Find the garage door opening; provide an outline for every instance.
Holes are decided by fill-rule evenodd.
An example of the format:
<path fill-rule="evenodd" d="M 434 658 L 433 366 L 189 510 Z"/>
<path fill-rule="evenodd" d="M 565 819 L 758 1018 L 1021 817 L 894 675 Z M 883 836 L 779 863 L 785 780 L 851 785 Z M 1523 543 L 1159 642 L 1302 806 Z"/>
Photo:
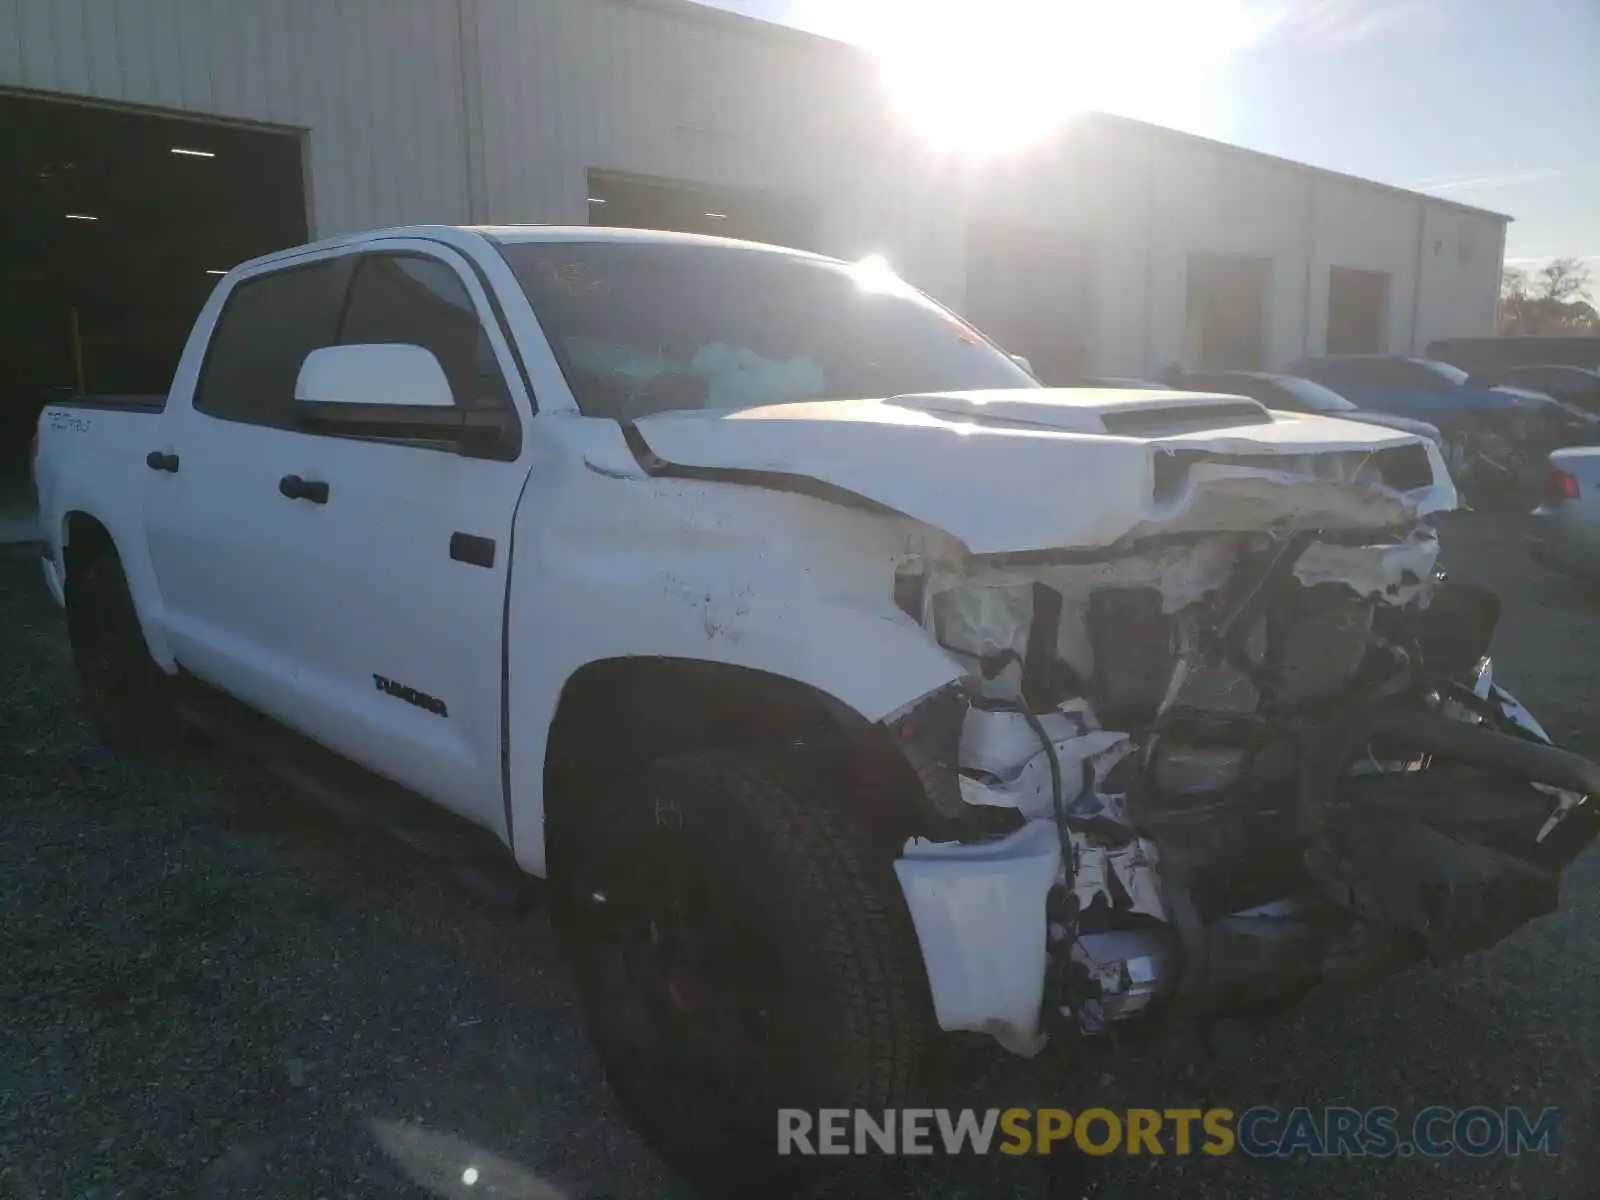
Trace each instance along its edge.
<path fill-rule="evenodd" d="M 588 172 L 589 224 L 596 226 L 669 230 L 742 239 L 808 250 L 816 249 L 818 222 L 815 206 L 803 199 L 776 194 L 655 179 L 592 170 Z"/>
<path fill-rule="evenodd" d="M 0 95 L 0 123 L 9 138 L 0 199 L 0 260 L 5 285 L 0 306 L 0 484 L 24 472 L 26 445 L 44 403 L 78 392 L 156 394 L 167 390 L 189 329 L 220 273 L 241 260 L 305 241 L 308 227 L 299 135 L 221 125 L 175 117 L 24 96 Z"/>
<path fill-rule="evenodd" d="M 1390 274 L 1332 266 L 1329 277 L 1329 295 L 1326 337 L 1326 353 L 1330 355 L 1386 353 L 1388 349 L 1386 335 L 1389 311 Z"/>
<path fill-rule="evenodd" d="M 1266 339 L 1265 330 L 1270 259 L 1216 254 L 1190 254 L 1187 261 L 1185 343 L 1184 366 L 1199 370 L 1256 370 L 1264 365 Z"/>
<path fill-rule="evenodd" d="M 967 286 L 963 314 L 1008 352 L 1025 356 L 1037 377 L 1047 385 L 1068 386 L 1087 371 L 1090 336 L 1090 258 L 1081 236 L 980 219 L 969 227 L 967 238 Z"/>

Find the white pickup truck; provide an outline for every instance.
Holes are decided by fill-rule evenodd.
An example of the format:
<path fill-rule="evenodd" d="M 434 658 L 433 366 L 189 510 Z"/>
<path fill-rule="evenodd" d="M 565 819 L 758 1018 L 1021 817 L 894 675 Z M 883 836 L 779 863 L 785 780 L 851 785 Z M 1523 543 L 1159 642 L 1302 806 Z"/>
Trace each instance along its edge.
<path fill-rule="evenodd" d="M 586 229 L 419 227 L 326 241 L 243 264 L 223 278 L 198 319 L 165 403 L 140 411 L 86 401 L 44 411 L 35 471 L 48 543 L 43 571 L 65 613 L 87 703 L 108 739 L 133 751 L 170 748 L 184 713 L 240 706 L 488 832 L 523 873 L 552 879 L 553 905 L 613 1087 L 676 1161 L 730 1180 L 772 1171 L 776 1106 L 891 1107 L 909 1096 L 932 1031 L 979 1031 L 1017 1054 L 1133 1021 L 1202 1023 L 1482 947 L 1555 906 L 1559 870 L 1595 836 L 1600 769 L 1559 748 L 1493 680 L 1486 650 L 1499 610 L 1492 595 L 1442 578 L 1430 519 L 1457 501 L 1434 445 L 1395 429 L 1269 409 L 1236 395 L 1042 388 L 1015 360 L 884 268 L 715 239 Z"/>

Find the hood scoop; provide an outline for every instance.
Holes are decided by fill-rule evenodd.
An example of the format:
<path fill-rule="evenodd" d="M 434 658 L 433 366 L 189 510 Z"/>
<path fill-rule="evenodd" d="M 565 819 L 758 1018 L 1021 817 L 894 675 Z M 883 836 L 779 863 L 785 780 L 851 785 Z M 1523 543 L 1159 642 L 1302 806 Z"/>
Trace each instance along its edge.
<path fill-rule="evenodd" d="M 1175 391 L 1104 389 L 1038 389 L 917 394 L 892 397 L 887 404 L 946 418 L 962 419 L 986 426 L 1012 426 L 1096 435 L 1156 438 L 1201 431 L 1272 424 L 1272 414 L 1258 402 L 1240 397 L 1187 394 Z"/>

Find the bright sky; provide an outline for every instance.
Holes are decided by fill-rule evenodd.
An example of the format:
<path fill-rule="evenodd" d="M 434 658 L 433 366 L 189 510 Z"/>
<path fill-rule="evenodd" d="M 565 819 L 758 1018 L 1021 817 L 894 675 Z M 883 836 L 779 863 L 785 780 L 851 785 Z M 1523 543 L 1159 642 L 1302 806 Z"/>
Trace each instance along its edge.
<path fill-rule="evenodd" d="M 934 141 L 973 152 L 1001 153 L 1084 108 L 1109 111 L 1511 214 L 1507 256 L 1512 265 L 1534 266 L 1553 256 L 1585 257 L 1600 283 L 1600 0 L 706 0 L 725 8 L 859 43 L 879 53 L 898 102 Z"/>

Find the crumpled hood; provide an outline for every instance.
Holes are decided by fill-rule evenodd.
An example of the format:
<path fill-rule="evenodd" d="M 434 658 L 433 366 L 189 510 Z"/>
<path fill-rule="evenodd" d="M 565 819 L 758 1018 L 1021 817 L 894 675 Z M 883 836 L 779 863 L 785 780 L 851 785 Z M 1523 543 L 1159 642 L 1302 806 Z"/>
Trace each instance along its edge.
<path fill-rule="evenodd" d="M 1455 507 L 1455 492 L 1435 446 L 1415 436 L 1366 424 L 1310 415 L 1275 413 L 1240 397 L 1161 391 L 1020 389 L 663 413 L 640 419 L 626 430 L 638 462 L 650 474 L 718 478 L 754 485 L 856 497 L 943 530 L 978 555 L 1100 548 L 1160 533 L 1288 527 L 1381 528 L 1409 525 L 1425 514 Z"/>

